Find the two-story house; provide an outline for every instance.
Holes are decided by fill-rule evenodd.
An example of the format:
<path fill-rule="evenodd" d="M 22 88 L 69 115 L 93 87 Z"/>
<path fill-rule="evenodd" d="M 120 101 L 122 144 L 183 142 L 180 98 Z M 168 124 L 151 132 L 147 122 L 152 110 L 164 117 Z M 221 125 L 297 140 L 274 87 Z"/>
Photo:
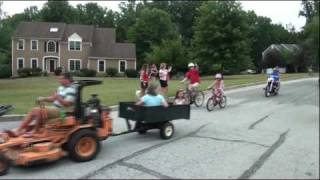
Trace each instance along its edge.
<path fill-rule="evenodd" d="M 97 70 L 98 73 L 102 73 L 106 71 L 107 68 L 117 68 L 119 73 L 123 73 L 127 69 L 136 69 L 136 51 L 135 44 L 129 43 L 117 43 L 115 29 L 111 28 L 95 28 L 94 26 L 59 23 L 43 22 L 21 22 L 14 33 L 12 39 L 12 75 L 16 77 L 18 69 L 27 67 L 32 68 L 38 67 L 52 74 L 57 67 L 61 67 L 66 71 L 77 71 L 83 68 L 87 68 Z"/>

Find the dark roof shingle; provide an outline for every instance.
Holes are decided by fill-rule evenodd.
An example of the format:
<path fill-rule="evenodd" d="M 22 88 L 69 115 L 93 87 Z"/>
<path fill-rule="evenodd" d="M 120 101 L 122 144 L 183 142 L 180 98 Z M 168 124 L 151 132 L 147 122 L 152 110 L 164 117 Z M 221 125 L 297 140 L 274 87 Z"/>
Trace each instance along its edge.
<path fill-rule="evenodd" d="M 18 38 L 54 38 L 61 39 L 65 30 L 66 24 L 64 23 L 43 22 L 21 22 L 17 27 L 13 37 Z M 50 28 L 58 28 L 58 31 L 56 32 L 50 32 Z"/>
<path fill-rule="evenodd" d="M 116 43 L 112 45 L 112 57 L 125 58 L 136 58 L 136 53 L 135 44 L 129 43 Z"/>
<path fill-rule="evenodd" d="M 127 43 L 116 43 L 115 36 L 116 38 L 115 29 L 105 28 L 97 28 L 94 33 L 93 44 L 90 55 L 92 57 L 96 57 L 127 58 L 136 58 L 136 55 L 135 44 Z"/>
<path fill-rule="evenodd" d="M 96 28 L 94 32 L 93 43 L 93 49 L 92 47 L 90 56 L 97 57 L 110 57 L 112 53 L 112 44 L 115 43 L 115 30 L 110 28 Z"/>

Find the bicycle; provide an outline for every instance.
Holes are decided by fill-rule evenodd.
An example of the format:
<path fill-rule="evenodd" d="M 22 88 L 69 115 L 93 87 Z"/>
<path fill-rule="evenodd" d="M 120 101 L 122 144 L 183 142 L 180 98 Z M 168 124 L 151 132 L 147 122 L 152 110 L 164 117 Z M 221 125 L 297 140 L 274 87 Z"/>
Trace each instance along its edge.
<path fill-rule="evenodd" d="M 204 92 L 195 88 L 191 88 L 193 89 L 190 91 L 187 84 L 186 85 L 186 89 L 185 87 L 184 95 L 186 100 L 190 105 L 194 103 L 196 107 L 198 107 L 202 106 L 205 98 Z"/>
<path fill-rule="evenodd" d="M 225 108 L 225 107 L 227 103 L 227 98 L 223 93 L 220 97 L 218 96 L 214 93 L 214 89 L 212 89 L 212 93 L 211 97 L 208 98 L 207 102 L 206 107 L 208 111 L 212 111 L 215 107 L 215 106 L 220 105 L 218 106 L 222 109 Z"/>

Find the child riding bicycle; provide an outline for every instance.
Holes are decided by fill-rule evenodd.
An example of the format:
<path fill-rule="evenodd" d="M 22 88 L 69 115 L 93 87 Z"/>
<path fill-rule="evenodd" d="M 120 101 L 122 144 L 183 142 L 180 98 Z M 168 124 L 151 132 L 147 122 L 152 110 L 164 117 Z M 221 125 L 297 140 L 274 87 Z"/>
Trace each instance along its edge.
<path fill-rule="evenodd" d="M 190 81 L 189 85 L 188 86 L 188 90 L 191 92 L 195 89 L 200 85 L 200 77 L 199 72 L 193 63 L 189 63 L 188 66 L 191 69 L 185 74 L 185 78 L 180 82 L 183 83 L 188 80 Z"/>
<path fill-rule="evenodd" d="M 208 85 L 208 89 L 210 89 L 214 88 L 213 90 L 213 94 L 215 98 L 216 102 L 219 102 L 221 98 L 224 94 L 224 81 L 222 79 L 222 75 L 219 73 L 215 75 L 215 79 L 213 83 L 209 86 Z"/>

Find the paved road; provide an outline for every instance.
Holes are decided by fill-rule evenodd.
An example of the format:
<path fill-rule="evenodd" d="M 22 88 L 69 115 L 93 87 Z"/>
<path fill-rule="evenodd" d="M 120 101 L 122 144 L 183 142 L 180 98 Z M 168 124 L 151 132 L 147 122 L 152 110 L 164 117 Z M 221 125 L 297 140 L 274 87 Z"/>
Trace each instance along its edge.
<path fill-rule="evenodd" d="M 316 78 L 302 81 L 293 81 L 282 84 L 280 94 L 275 97 L 265 98 L 261 86 L 251 87 L 227 91 L 228 103 L 226 109 L 217 109 L 210 113 L 204 108 L 192 108 L 191 120 L 180 120 L 174 121 L 176 131 L 174 139 L 166 141 L 160 139 L 158 130 L 150 131 L 145 135 L 131 134 L 113 137 L 103 142 L 102 149 L 97 158 L 93 161 L 85 163 L 75 163 L 66 158 L 50 164 L 26 168 L 18 167 L 12 167 L 9 174 L 0 178 L 55 178 L 59 179 L 68 178 L 186 178 L 275 178 L 315 178 L 319 179 L 319 85 Z M 122 131 L 126 127 L 122 119 L 117 118 L 117 112 L 112 112 L 116 131 Z M 2 122 L 0 128 L 15 127 L 18 122 Z"/>

